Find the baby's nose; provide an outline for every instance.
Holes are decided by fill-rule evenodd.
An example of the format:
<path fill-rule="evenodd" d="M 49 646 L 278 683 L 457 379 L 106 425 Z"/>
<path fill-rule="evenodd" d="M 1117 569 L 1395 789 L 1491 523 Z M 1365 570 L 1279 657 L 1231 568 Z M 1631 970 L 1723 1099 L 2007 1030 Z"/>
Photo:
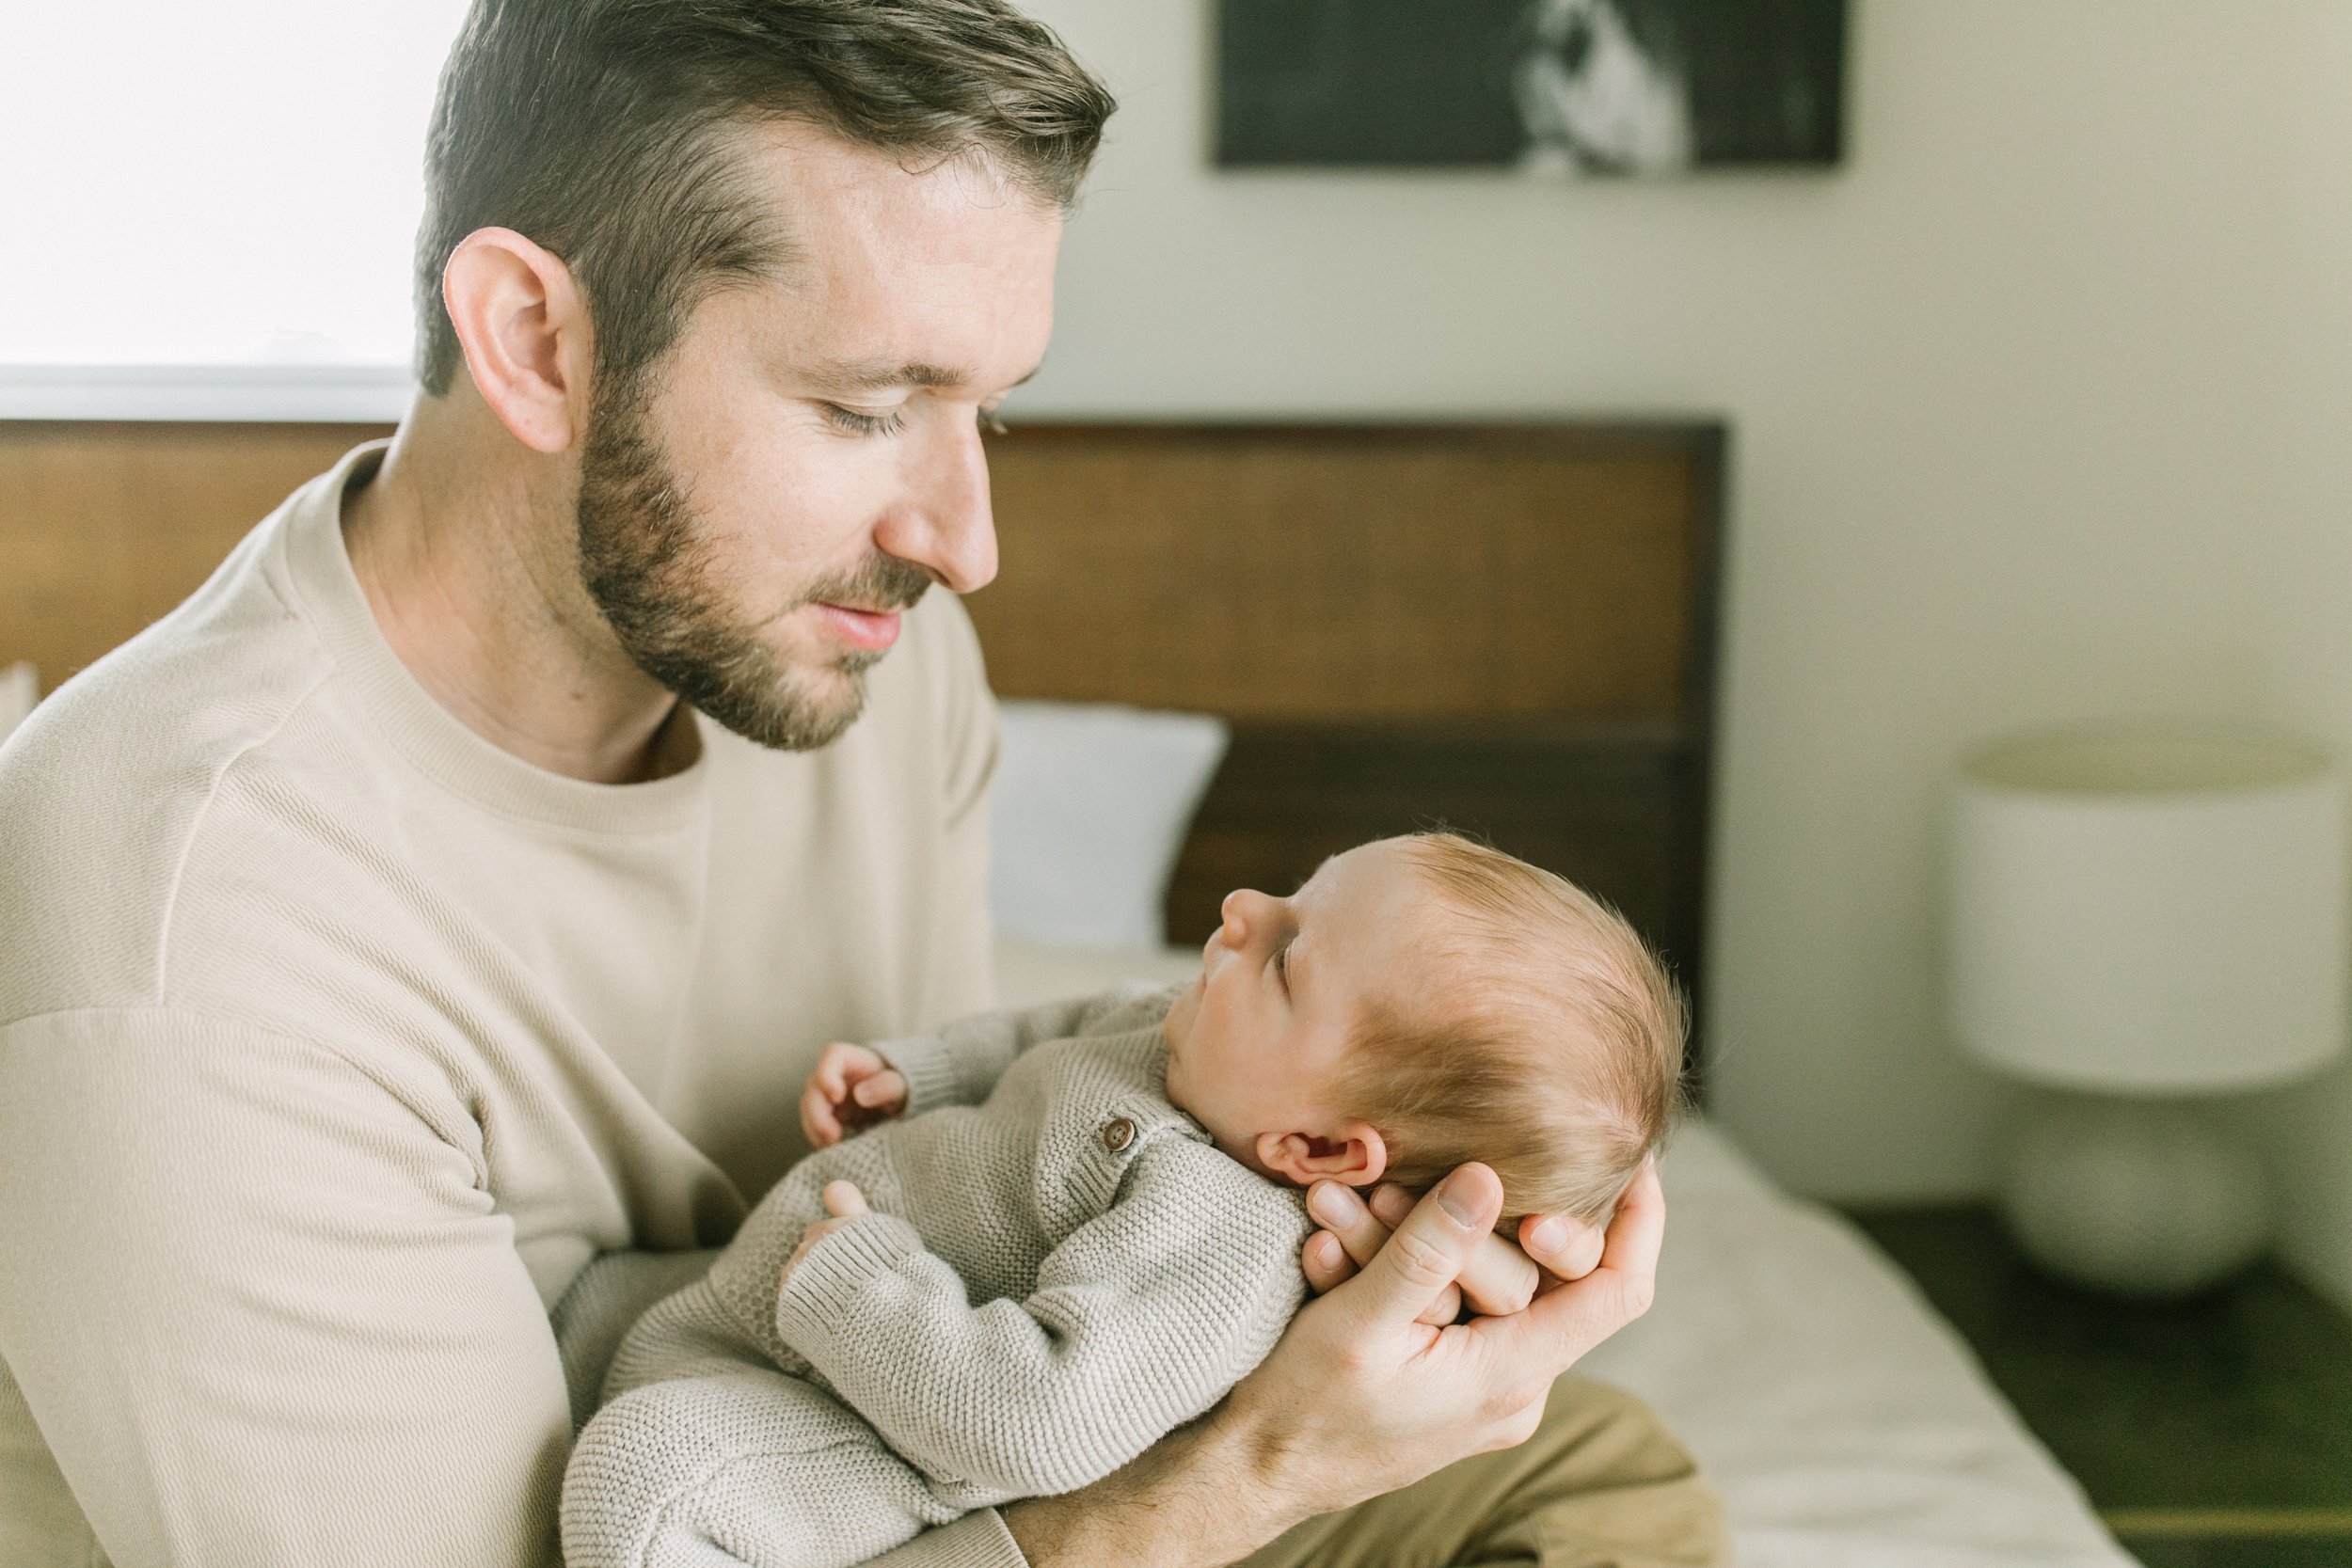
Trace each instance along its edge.
<path fill-rule="evenodd" d="M 1255 896 L 1249 890 L 1242 889 L 1229 894 L 1222 902 L 1220 909 L 1224 934 L 1230 942 L 1237 946 L 1247 941 L 1251 922 L 1251 912 Z"/>
<path fill-rule="evenodd" d="M 1267 932 L 1284 925 L 1285 901 L 1253 889 L 1244 888 L 1230 894 L 1222 905 L 1226 940 L 1237 949 L 1263 940 Z"/>

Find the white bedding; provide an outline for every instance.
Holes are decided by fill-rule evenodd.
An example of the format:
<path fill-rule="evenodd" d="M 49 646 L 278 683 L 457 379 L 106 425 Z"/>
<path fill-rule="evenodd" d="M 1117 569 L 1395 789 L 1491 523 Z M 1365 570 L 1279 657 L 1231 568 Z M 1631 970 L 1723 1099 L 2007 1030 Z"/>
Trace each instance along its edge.
<path fill-rule="evenodd" d="M 1581 1370 L 1636 1392 L 1658 1409 L 1714 1478 L 1729 1511 L 1740 1568 L 2125 1568 L 2133 1561 L 2110 1542 L 2080 1494 L 1994 1391 L 1962 1341 L 1885 1257 L 1840 1217 L 1779 1192 L 1717 1130 L 1696 1123 L 1684 1129 L 1663 1164 L 1671 1227 L 1654 1310 L 1587 1359 Z M 998 952 L 999 993 L 1008 1006 L 1102 989 L 1125 979 L 1184 979 L 1198 964 L 1197 953 L 1084 954 L 1001 942 Z"/>
<path fill-rule="evenodd" d="M 2105 1568 L 2132 1562 L 2108 1538 L 2078 1491 L 1993 1388 L 1965 1345 L 1887 1258 L 1841 1217 L 1777 1190 L 1715 1128 L 1693 1123 L 1680 1133 L 1663 1164 L 1670 1227 L 1653 1311 L 1586 1359 L 1581 1370 L 1638 1393 L 1659 1410 L 1718 1481 L 1745 1568 L 1989 1568 L 1995 1564 Z"/>

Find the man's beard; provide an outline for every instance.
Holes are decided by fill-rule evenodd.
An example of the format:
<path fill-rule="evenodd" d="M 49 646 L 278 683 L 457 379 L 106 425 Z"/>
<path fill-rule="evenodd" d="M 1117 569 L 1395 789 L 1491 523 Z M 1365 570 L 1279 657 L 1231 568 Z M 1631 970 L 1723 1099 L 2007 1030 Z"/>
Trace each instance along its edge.
<path fill-rule="evenodd" d="M 883 651 L 852 650 L 829 666 L 841 676 L 837 691 L 828 692 L 759 639 L 757 627 L 729 613 L 717 591 L 707 548 L 687 494 L 647 430 L 642 388 L 623 386 L 595 410 L 583 452 L 577 526 L 582 581 L 633 661 L 660 685 L 726 729 L 766 747 L 793 751 L 821 748 L 838 737 L 862 712 L 866 673 Z M 877 550 L 862 567 L 808 584 L 792 610 L 818 601 L 873 610 L 910 608 L 920 599 L 931 580 L 918 566 Z"/>

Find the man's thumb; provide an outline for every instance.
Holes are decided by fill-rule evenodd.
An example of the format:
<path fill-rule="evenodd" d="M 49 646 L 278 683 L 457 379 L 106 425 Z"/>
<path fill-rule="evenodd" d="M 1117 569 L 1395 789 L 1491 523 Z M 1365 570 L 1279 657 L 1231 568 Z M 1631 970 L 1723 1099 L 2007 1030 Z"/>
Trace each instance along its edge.
<path fill-rule="evenodd" d="M 1503 1196 L 1501 1182 L 1489 1167 L 1474 1163 L 1460 1166 L 1425 1196 L 1363 1271 L 1355 1292 L 1373 1315 L 1398 1324 L 1410 1323 L 1430 1307 L 1465 1270 L 1484 1236 L 1490 1232 L 1500 1214 Z"/>

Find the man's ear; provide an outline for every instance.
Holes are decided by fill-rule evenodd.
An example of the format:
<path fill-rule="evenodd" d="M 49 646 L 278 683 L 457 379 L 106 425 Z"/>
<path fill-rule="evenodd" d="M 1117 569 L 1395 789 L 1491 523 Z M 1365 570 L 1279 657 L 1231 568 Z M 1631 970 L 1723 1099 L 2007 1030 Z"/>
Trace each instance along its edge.
<path fill-rule="evenodd" d="M 488 228 L 470 232 L 452 254 L 442 275 L 442 296 L 477 391 L 511 433 L 531 450 L 552 454 L 568 447 L 584 424 L 593 341 L 584 298 L 564 261 L 511 229 Z"/>
<path fill-rule="evenodd" d="M 1380 1180 L 1390 1162 L 1382 1134 L 1366 1123 L 1348 1123 L 1335 1137 L 1327 1138 L 1300 1132 L 1264 1133 L 1258 1138 L 1255 1151 L 1262 1165 L 1303 1187 L 1325 1179 L 1354 1186 L 1369 1186 Z"/>

